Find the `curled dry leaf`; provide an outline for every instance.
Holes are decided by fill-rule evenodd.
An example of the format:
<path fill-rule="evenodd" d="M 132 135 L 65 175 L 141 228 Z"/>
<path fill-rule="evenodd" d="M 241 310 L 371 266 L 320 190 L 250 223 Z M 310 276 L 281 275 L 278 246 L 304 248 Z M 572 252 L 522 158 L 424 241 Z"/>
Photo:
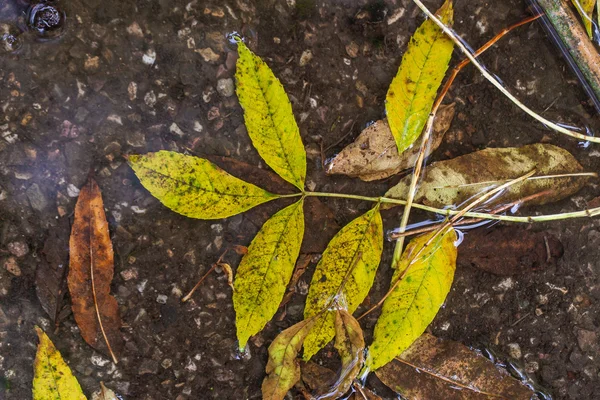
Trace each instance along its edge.
<path fill-rule="evenodd" d="M 504 370 L 498 369 L 493 362 L 458 342 L 440 339 L 428 334 L 422 334 L 402 355 L 385 366 L 374 372 L 381 381 L 393 390 L 404 397 L 416 400 L 444 399 L 449 400 L 487 400 L 495 398 L 509 400 L 530 400 L 533 394 L 532 390 L 513 378 Z"/>
<path fill-rule="evenodd" d="M 363 130 L 354 142 L 343 149 L 329 164 L 327 168 L 327 174 L 341 174 L 359 178 L 364 181 L 370 181 L 387 178 L 394 175 L 403 170 L 412 168 L 417 160 L 420 148 L 419 146 L 412 146 L 401 154 L 398 153 L 395 140 L 389 127 L 387 120 L 379 120 Z M 430 144 L 426 152 L 426 157 L 438 148 L 453 119 L 455 112 L 455 104 L 440 106 L 436 115 L 430 138 Z M 420 138 L 415 142 L 420 143 Z"/>
<path fill-rule="evenodd" d="M 59 315 L 65 306 L 64 301 L 64 296 L 67 290 L 66 273 L 68 269 L 69 244 L 67 239 L 69 235 L 70 228 L 68 219 L 65 217 L 58 219 L 57 226 L 50 229 L 42 251 L 43 255 L 37 267 L 35 279 L 36 289 L 36 293 L 42 307 L 49 316 L 56 327 L 60 321 Z"/>
<path fill-rule="evenodd" d="M 458 250 L 457 265 L 469 265 L 497 275 L 509 275 L 526 273 L 542 267 L 561 257 L 563 253 L 563 245 L 555 236 L 547 232 L 534 232 L 514 225 L 496 227 L 489 229 L 480 229 L 466 235 Z"/>
<path fill-rule="evenodd" d="M 110 294 L 110 286 L 114 272 L 114 256 L 100 190 L 97 183 L 90 177 L 85 185 L 81 190 L 75 209 L 75 216 L 70 239 L 70 262 L 68 278 L 68 283 L 74 316 L 83 338 L 91 346 L 97 350 L 111 357 L 116 364 L 116 355 L 123 346 L 123 340 L 119 330 L 122 324 L 116 299 Z"/>
<path fill-rule="evenodd" d="M 297 356 L 308 333 L 314 324 L 316 318 L 309 318 L 298 323 L 285 330 L 278 335 L 270 345 L 268 350 L 269 356 L 266 368 L 267 377 L 263 380 L 262 389 L 263 400 L 282 400 L 290 389 L 300 380 L 301 374 L 299 362 Z"/>
<path fill-rule="evenodd" d="M 415 202 L 439 208 L 452 205 L 459 205 L 487 188 L 500 185 L 506 181 L 520 177 L 533 170 L 537 171 L 535 176 L 542 176 L 582 172 L 583 168 L 568 151 L 550 144 L 534 144 L 516 148 L 490 148 L 472 153 L 449 160 L 433 163 L 426 169 L 414 199 Z M 588 177 L 571 177 L 536 179 L 532 178 L 508 187 L 500 198 L 502 202 L 509 203 L 534 194 L 549 190 L 550 194 L 527 201 L 527 205 L 539 205 L 561 200 L 577 192 L 587 181 Z M 407 198 L 411 176 L 404 178 L 387 192 L 385 196 L 400 199 Z"/>
<path fill-rule="evenodd" d="M 362 330 L 357 320 L 345 310 L 337 310 L 335 320 L 335 329 L 336 333 L 335 346 L 341 359 L 341 371 L 338 378 L 329 391 L 322 395 L 317 396 L 321 400 L 333 400 L 339 398 L 350 389 L 362 366 L 364 359 L 364 352 L 365 344 Z"/>
<path fill-rule="evenodd" d="M 39 340 L 36 356 L 34 363 L 33 396 L 33 400 L 87 400 L 77 380 L 73 375 L 69 367 L 63 359 L 60 353 L 49 338 L 37 325 L 35 329 L 37 333 Z"/>

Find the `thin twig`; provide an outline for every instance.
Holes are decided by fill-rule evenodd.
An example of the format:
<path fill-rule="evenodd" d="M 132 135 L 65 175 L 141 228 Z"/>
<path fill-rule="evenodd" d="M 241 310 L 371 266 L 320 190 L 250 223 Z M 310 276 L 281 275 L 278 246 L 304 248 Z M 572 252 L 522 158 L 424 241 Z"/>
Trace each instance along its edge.
<path fill-rule="evenodd" d="M 211 272 L 215 270 L 217 266 L 221 264 L 223 259 L 228 252 L 229 248 L 225 250 L 225 252 L 218 258 L 217 262 L 213 263 L 211 267 L 202 277 L 192 289 L 181 301 L 184 302 L 188 301 L 197 289 L 203 282 L 208 276 Z"/>

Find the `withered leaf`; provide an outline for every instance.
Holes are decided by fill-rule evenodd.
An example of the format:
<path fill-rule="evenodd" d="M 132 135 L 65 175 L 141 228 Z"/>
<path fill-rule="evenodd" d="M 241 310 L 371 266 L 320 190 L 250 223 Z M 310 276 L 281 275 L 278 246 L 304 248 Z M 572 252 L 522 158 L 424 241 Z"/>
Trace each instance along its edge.
<path fill-rule="evenodd" d="M 512 225 L 495 227 L 491 229 L 480 229 L 466 235 L 458 250 L 457 265 L 469 265 L 497 275 L 510 275 L 529 272 L 542 267 L 561 257 L 563 253 L 563 247 L 560 241 L 552 234 L 545 232 L 536 232 Z"/>
<path fill-rule="evenodd" d="M 66 273 L 68 269 L 69 244 L 68 240 L 70 228 L 67 217 L 58 218 L 57 226 L 50 229 L 42 251 L 43 257 L 42 256 L 36 270 L 35 282 L 36 286 L 36 293 L 42 307 L 49 316 L 56 327 L 60 321 L 59 315 L 65 306 L 64 301 L 64 296 L 67 290 Z"/>
<path fill-rule="evenodd" d="M 529 400 L 533 394 L 532 390 L 510 376 L 506 371 L 498 369 L 493 362 L 457 342 L 439 339 L 431 335 L 425 333 L 398 357 L 402 360 L 396 359 L 375 371 L 378 378 L 391 389 L 403 396 L 415 400 L 429 400 L 434 399 L 457 400 L 487 400 L 494 398 L 516 400 Z"/>
<path fill-rule="evenodd" d="M 317 397 L 321 400 L 333 400 L 339 398 L 350 389 L 354 380 L 359 373 L 364 361 L 364 352 L 365 344 L 362 330 L 357 320 L 345 310 L 337 310 L 335 320 L 335 329 L 336 333 L 335 346 L 340 356 L 342 364 L 341 371 L 337 380 L 327 393 Z"/>
<path fill-rule="evenodd" d="M 396 143 L 386 119 L 377 121 L 363 130 L 354 142 L 343 149 L 328 165 L 326 173 L 331 174 L 341 174 L 359 178 L 364 181 L 370 181 L 382 179 L 395 175 L 399 172 L 413 167 L 417 160 L 420 148 L 417 144 L 422 141 L 418 138 L 415 145 L 400 154 L 397 150 Z M 428 156 L 439 147 L 445 134 L 451 125 L 455 112 L 455 104 L 440 106 L 436 116 L 430 138 L 430 144 L 426 151 L 426 156 Z"/>
<path fill-rule="evenodd" d="M 305 362 L 301 360 L 300 364 L 301 368 L 301 376 L 302 382 L 315 392 L 322 393 L 326 391 L 336 379 L 336 373 L 330 369 L 320 365 L 312 361 Z"/>
<path fill-rule="evenodd" d="M 114 272 L 114 255 L 100 190 L 97 183 L 90 177 L 85 186 L 81 189 L 75 210 L 75 216 L 70 239 L 70 264 L 68 278 L 68 286 L 70 292 L 73 312 L 78 326 L 85 341 L 95 349 L 111 357 L 116 364 L 116 355 L 122 347 L 123 340 L 119 331 L 121 323 L 116 299 L 110 295 L 110 286 Z"/>

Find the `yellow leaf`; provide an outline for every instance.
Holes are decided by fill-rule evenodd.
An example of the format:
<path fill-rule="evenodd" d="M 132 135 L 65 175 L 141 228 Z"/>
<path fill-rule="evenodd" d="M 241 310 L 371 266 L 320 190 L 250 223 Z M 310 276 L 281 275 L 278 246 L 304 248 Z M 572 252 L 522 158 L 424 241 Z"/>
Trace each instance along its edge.
<path fill-rule="evenodd" d="M 349 390 L 361 369 L 364 358 L 364 352 L 365 344 L 362 330 L 357 320 L 345 310 L 337 310 L 335 316 L 335 346 L 341 359 L 341 371 L 337 380 L 330 391 L 324 395 L 318 396 L 318 400 L 332 400 L 340 398 Z"/>
<path fill-rule="evenodd" d="M 268 165 L 283 178 L 303 191 L 306 173 L 306 154 L 292 110 L 291 104 L 282 85 L 264 61 L 250 51 L 242 41 L 238 39 L 238 50 L 239 56 L 236 67 L 236 92 L 240 103 L 244 111 L 244 117 L 246 128 L 255 148 Z"/>
<path fill-rule="evenodd" d="M 260 331 L 276 312 L 284 295 L 294 269 L 304 234 L 304 224 L 303 199 L 276 213 L 266 222 L 251 243 L 238 268 L 234 286 L 233 301 L 236 317 L 237 336 L 239 341 L 240 348 L 244 348 L 249 338 Z"/>
<path fill-rule="evenodd" d="M 87 400 L 77 380 L 73 375 L 70 369 L 63 359 L 61 355 L 48 337 L 37 325 L 35 328 L 39 338 L 39 342 L 34 366 L 33 393 L 33 400 Z"/>
<path fill-rule="evenodd" d="M 409 268 L 404 277 L 387 298 L 383 305 L 381 314 L 375 326 L 373 342 L 369 348 L 367 356 L 366 365 L 370 370 L 375 370 L 386 364 L 404 351 L 422 334 L 433 319 L 444 302 L 452 284 L 456 264 L 457 250 L 455 246 L 456 234 L 453 228 L 449 227 L 443 232 L 435 236 L 435 232 L 414 238 L 405 249 L 401 261 L 392 278 L 393 286 L 408 267 Z"/>
<path fill-rule="evenodd" d="M 380 261 L 383 244 L 383 234 L 382 221 L 378 206 L 363 215 L 355 219 L 340 230 L 329 244 L 315 270 L 307 297 L 304 315 L 306 319 L 319 314 L 315 326 L 306 339 L 304 346 L 303 358 L 307 361 L 333 338 L 335 333 L 335 311 L 321 312 L 325 309 L 332 306 L 332 300 L 336 300 L 339 306 L 345 307 L 352 314 L 362 302 L 370 290 Z"/>
<path fill-rule="evenodd" d="M 290 389 L 299 381 L 301 374 L 299 362 L 297 358 L 298 353 L 306 336 L 315 323 L 315 318 L 310 318 L 302 321 L 281 332 L 274 340 L 269 347 L 268 351 L 269 355 L 266 371 L 268 375 L 263 381 L 262 388 L 263 400 L 282 400 Z"/>
<path fill-rule="evenodd" d="M 592 23 L 592 19 L 593 13 L 597 0 L 572 0 L 572 2 L 579 13 L 581 17 L 584 26 L 590 38 L 593 38 Z"/>
<path fill-rule="evenodd" d="M 145 188 L 165 206 L 178 213 L 189 217 L 201 219 L 220 219 L 241 213 L 255 206 L 279 197 L 229 174 L 207 160 L 170 151 L 160 151 L 143 155 L 131 155 L 128 159 L 129 163 Z"/>
<path fill-rule="evenodd" d="M 403 152 L 411 146 L 421 133 L 433 105 L 439 87 L 447 69 L 453 50 L 453 43 L 433 21 L 427 19 L 417 30 L 412 37 L 398 71 L 389 88 L 386 98 L 386 112 L 390 128 L 395 139 L 399 154 Z M 451 26 L 453 21 L 453 8 L 451 0 L 447 0 L 437 12 L 439 17 L 446 25 Z"/>

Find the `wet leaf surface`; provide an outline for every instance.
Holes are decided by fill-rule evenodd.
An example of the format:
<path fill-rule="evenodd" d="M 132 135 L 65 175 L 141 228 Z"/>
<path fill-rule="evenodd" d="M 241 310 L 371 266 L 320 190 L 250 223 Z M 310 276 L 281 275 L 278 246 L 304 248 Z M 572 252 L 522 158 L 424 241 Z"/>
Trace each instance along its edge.
<path fill-rule="evenodd" d="M 439 87 L 445 75 L 453 50 L 453 43 L 433 21 L 427 19 L 413 35 L 403 58 L 399 69 L 388 90 L 386 97 L 386 113 L 391 131 L 397 146 L 398 153 L 402 153 L 412 145 L 421 133 L 431 110 Z M 436 13 L 447 26 L 453 26 L 453 6 L 451 0 L 447 0 Z"/>
<path fill-rule="evenodd" d="M 36 356 L 34 363 L 33 396 L 33 400 L 86 400 L 86 396 L 83 393 L 80 385 L 63 359 L 60 353 L 46 334 L 39 327 L 35 327 L 39 340 Z"/>
<path fill-rule="evenodd" d="M 457 264 L 472 266 L 497 275 L 507 275 L 522 274 L 538 270 L 562 257 L 564 251 L 562 243 L 553 235 L 547 232 L 536 232 L 512 225 L 479 229 L 471 232 L 467 232 L 458 250 Z"/>
<path fill-rule="evenodd" d="M 244 120 L 250 137 L 254 146 L 265 161 L 278 175 L 298 188 L 303 191 L 306 174 L 306 154 L 287 94 L 280 82 L 264 61 L 250 51 L 240 39 L 238 45 L 238 52 L 239 56 L 236 67 L 236 92 L 240 103 L 244 111 Z"/>
<path fill-rule="evenodd" d="M 90 346 L 107 355 L 117 362 L 117 356 L 124 344 L 120 331 L 122 324 L 116 299 L 110 293 L 110 287 L 114 273 L 114 255 L 100 189 L 93 179 L 89 178 L 87 183 L 80 191 L 75 210 L 75 216 L 70 239 L 70 261 L 68 279 L 68 284 L 74 316 L 83 338 Z"/>
<path fill-rule="evenodd" d="M 163 151 L 141 155 L 135 155 L 129 156 L 128 161 L 145 188 L 165 206 L 178 213 L 192 218 L 207 219 L 220 219 L 241 213 L 267 201 L 273 200 L 276 196 L 256 186 L 234 177 L 216 166 L 207 160 L 174 152 Z"/>
<path fill-rule="evenodd" d="M 383 231 L 381 217 L 378 206 L 355 219 L 342 228 L 330 242 L 317 266 L 310 285 L 304 313 L 305 318 L 315 316 L 331 305 L 334 299 L 343 307 L 347 307 L 348 313 L 353 313 L 362 302 L 371 288 L 380 261 L 383 244 Z M 307 361 L 330 341 L 335 336 L 335 312 L 328 311 L 318 316 L 313 329 L 305 340 L 303 358 Z"/>
<path fill-rule="evenodd" d="M 69 255 L 69 244 L 68 240 L 70 232 L 70 226 L 67 217 L 58 218 L 57 225 L 49 230 L 47 239 L 45 240 L 41 258 L 36 270 L 35 282 L 36 284 L 36 293 L 42 307 L 56 327 L 60 322 L 60 313 L 65 308 L 64 296 L 67 291 L 67 275 Z"/>
<path fill-rule="evenodd" d="M 432 163 L 425 171 L 415 197 L 415 202 L 439 208 L 452 205 L 457 206 L 479 193 L 484 189 L 497 186 L 507 180 L 518 178 L 535 169 L 537 176 L 583 172 L 583 168 L 568 151 L 550 144 L 535 144 L 516 148 L 490 148 L 472 153 L 449 160 Z M 527 205 L 541 205 L 561 200 L 575 193 L 582 188 L 587 181 L 588 177 L 565 177 L 567 178 L 532 179 L 510 186 L 499 199 L 503 202 L 508 203 L 548 190 L 553 192 L 527 202 Z M 410 183 L 410 176 L 404 178 L 386 193 L 386 197 L 406 199 Z"/>
<path fill-rule="evenodd" d="M 575 8 L 579 13 L 583 24 L 589 37 L 592 38 L 593 36 L 593 29 L 592 31 L 593 23 L 593 14 L 595 6 L 596 6 L 597 0 L 571 0 Z"/>
<path fill-rule="evenodd" d="M 419 146 L 414 146 L 399 154 L 392 133 L 386 120 L 379 120 L 363 130 L 354 142 L 343 149 L 329 164 L 327 170 L 327 174 L 341 174 L 359 178 L 365 181 L 384 179 L 394 175 L 403 170 L 412 168 L 417 160 L 420 148 Z M 454 117 L 455 109 L 455 103 L 449 105 L 441 106 L 437 112 L 430 138 L 430 144 L 426 152 L 426 157 L 434 152 L 439 146 Z M 415 141 L 420 144 L 420 139 Z"/>
<path fill-rule="evenodd" d="M 374 331 L 373 341 L 368 350 L 366 365 L 370 370 L 376 370 L 386 364 L 409 347 L 425 330 L 432 321 L 444 302 L 452 284 L 456 265 L 457 250 L 455 245 L 456 235 L 455 230 L 451 227 L 440 233 L 435 232 L 412 239 L 404 250 L 400 263 L 395 271 L 391 281 L 392 287 L 402 275 L 402 279 L 383 303 L 381 314 L 377 321 Z"/>
<path fill-rule="evenodd" d="M 263 400 L 279 400 L 283 399 L 289 390 L 300 380 L 301 374 L 299 362 L 297 356 L 308 333 L 315 323 L 315 318 L 309 318 L 294 325 L 280 333 L 273 341 L 269 347 L 269 357 L 266 368 L 267 377 L 263 380 L 262 389 Z"/>
<path fill-rule="evenodd" d="M 240 348 L 244 348 L 249 338 L 260 331 L 273 316 L 279 307 L 293 272 L 304 234 L 304 224 L 303 201 L 300 200 L 275 214 L 265 223 L 250 245 L 237 270 L 234 285 L 236 289 L 233 295 L 234 308 L 236 312 L 236 322 L 237 334 Z"/>
<path fill-rule="evenodd" d="M 451 400 L 488 400 L 494 398 L 510 400 L 530 400 L 533 395 L 532 390 L 513 378 L 504 370 L 498 369 L 491 361 L 460 343 L 448 340 L 442 340 L 428 334 L 423 334 L 399 357 L 403 362 L 395 360 L 374 372 L 380 380 L 393 390 L 404 397 L 416 400 L 444 399 Z"/>

